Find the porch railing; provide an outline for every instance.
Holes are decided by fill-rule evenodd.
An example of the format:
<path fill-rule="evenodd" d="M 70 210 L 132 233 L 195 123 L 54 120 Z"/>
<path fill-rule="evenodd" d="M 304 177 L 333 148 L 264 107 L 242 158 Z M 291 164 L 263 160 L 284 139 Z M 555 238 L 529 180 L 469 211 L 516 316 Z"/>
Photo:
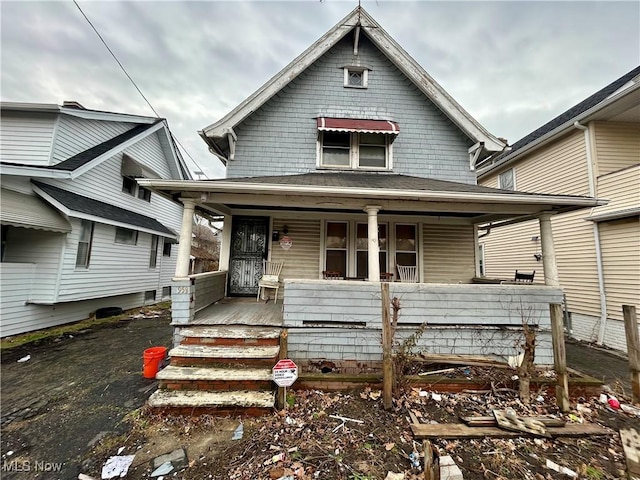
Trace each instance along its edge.
<path fill-rule="evenodd" d="M 225 291 L 227 271 L 219 271 L 217 272 L 209 272 L 191 275 L 189 277 L 192 281 L 194 285 L 194 291 L 195 303 L 194 308 L 195 312 L 203 309 L 225 297 Z"/>
<path fill-rule="evenodd" d="M 520 352 L 522 321 L 537 328 L 536 363 L 549 365 L 553 363 L 549 307 L 550 303 L 562 303 L 562 289 L 540 285 L 409 284 L 405 283 L 389 283 L 390 296 L 400 299 L 399 326 L 398 335 L 400 341 L 415 332 L 417 327 L 426 322 L 426 330 L 419 339 L 416 349 L 433 353 L 487 355 L 506 357 Z M 289 347 L 292 357 L 298 354 L 305 358 L 327 358 L 333 360 L 379 360 L 382 353 L 380 341 L 381 321 L 381 292 L 379 282 L 367 282 L 299 280 L 286 280 L 284 291 L 284 325 L 289 328 Z"/>

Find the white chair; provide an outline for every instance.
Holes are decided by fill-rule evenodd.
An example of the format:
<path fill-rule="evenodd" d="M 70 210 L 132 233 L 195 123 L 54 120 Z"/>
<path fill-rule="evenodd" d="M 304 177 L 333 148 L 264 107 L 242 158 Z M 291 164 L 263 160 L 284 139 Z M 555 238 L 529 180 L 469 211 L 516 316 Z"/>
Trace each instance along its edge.
<path fill-rule="evenodd" d="M 274 303 L 277 303 L 278 291 L 280 285 L 279 278 L 284 262 L 275 262 L 263 261 L 263 274 L 258 283 L 258 288 L 257 301 L 259 301 L 261 296 L 261 291 L 264 295 L 264 289 L 275 289 Z"/>
<path fill-rule="evenodd" d="M 407 266 L 397 265 L 398 273 L 399 273 L 400 281 L 404 283 L 418 283 L 418 277 L 417 266 Z"/>

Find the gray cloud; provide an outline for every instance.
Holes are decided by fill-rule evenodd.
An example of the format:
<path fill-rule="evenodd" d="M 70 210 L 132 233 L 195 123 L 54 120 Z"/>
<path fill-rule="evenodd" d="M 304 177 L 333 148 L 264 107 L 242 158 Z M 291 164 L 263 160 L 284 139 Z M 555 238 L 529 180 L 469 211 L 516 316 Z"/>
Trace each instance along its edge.
<path fill-rule="evenodd" d="M 636 2 L 392 2 L 364 0 L 364 7 L 457 101 L 493 133 L 515 141 L 640 63 L 640 5 Z M 311 1 L 292 2 L 79 2 L 83 9 L 159 113 L 168 119 L 172 130 L 200 166 L 212 177 L 225 174 L 218 160 L 210 154 L 196 132 L 222 117 L 314 42 L 352 9 L 355 2 Z M 68 2 L 1 2 L 2 100 L 53 103 L 74 99 L 91 108 L 149 115 L 153 113 L 134 89 L 74 5 Z"/>

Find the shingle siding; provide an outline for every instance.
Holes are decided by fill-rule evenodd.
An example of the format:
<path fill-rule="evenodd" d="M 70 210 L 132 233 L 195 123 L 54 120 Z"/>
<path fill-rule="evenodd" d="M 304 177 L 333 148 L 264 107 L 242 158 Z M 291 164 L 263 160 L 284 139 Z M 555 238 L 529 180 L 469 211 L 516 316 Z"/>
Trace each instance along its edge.
<path fill-rule="evenodd" d="M 473 143 L 427 98 L 365 37 L 361 38 L 358 59 L 362 65 L 370 66 L 368 89 L 347 88 L 343 86 L 343 66 L 355 64 L 350 37 L 340 42 L 249 117 L 234 129 L 238 137 L 234 160 L 228 161 L 227 178 L 268 175 L 284 175 L 316 171 L 317 130 L 315 118 L 319 116 L 342 116 L 354 118 L 390 119 L 400 123 L 400 133 L 393 145 L 393 172 L 467 183 L 475 183 L 474 173 L 469 170 L 467 150 Z"/>

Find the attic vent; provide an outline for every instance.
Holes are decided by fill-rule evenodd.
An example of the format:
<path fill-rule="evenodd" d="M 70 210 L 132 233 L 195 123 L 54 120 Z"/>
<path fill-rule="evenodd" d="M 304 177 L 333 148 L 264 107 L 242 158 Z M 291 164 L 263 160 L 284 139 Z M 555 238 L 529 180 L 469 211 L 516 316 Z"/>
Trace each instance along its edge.
<path fill-rule="evenodd" d="M 351 88 L 367 88 L 368 84 L 368 69 L 364 67 L 354 67 L 350 66 L 348 67 L 344 67 L 344 87 Z"/>

